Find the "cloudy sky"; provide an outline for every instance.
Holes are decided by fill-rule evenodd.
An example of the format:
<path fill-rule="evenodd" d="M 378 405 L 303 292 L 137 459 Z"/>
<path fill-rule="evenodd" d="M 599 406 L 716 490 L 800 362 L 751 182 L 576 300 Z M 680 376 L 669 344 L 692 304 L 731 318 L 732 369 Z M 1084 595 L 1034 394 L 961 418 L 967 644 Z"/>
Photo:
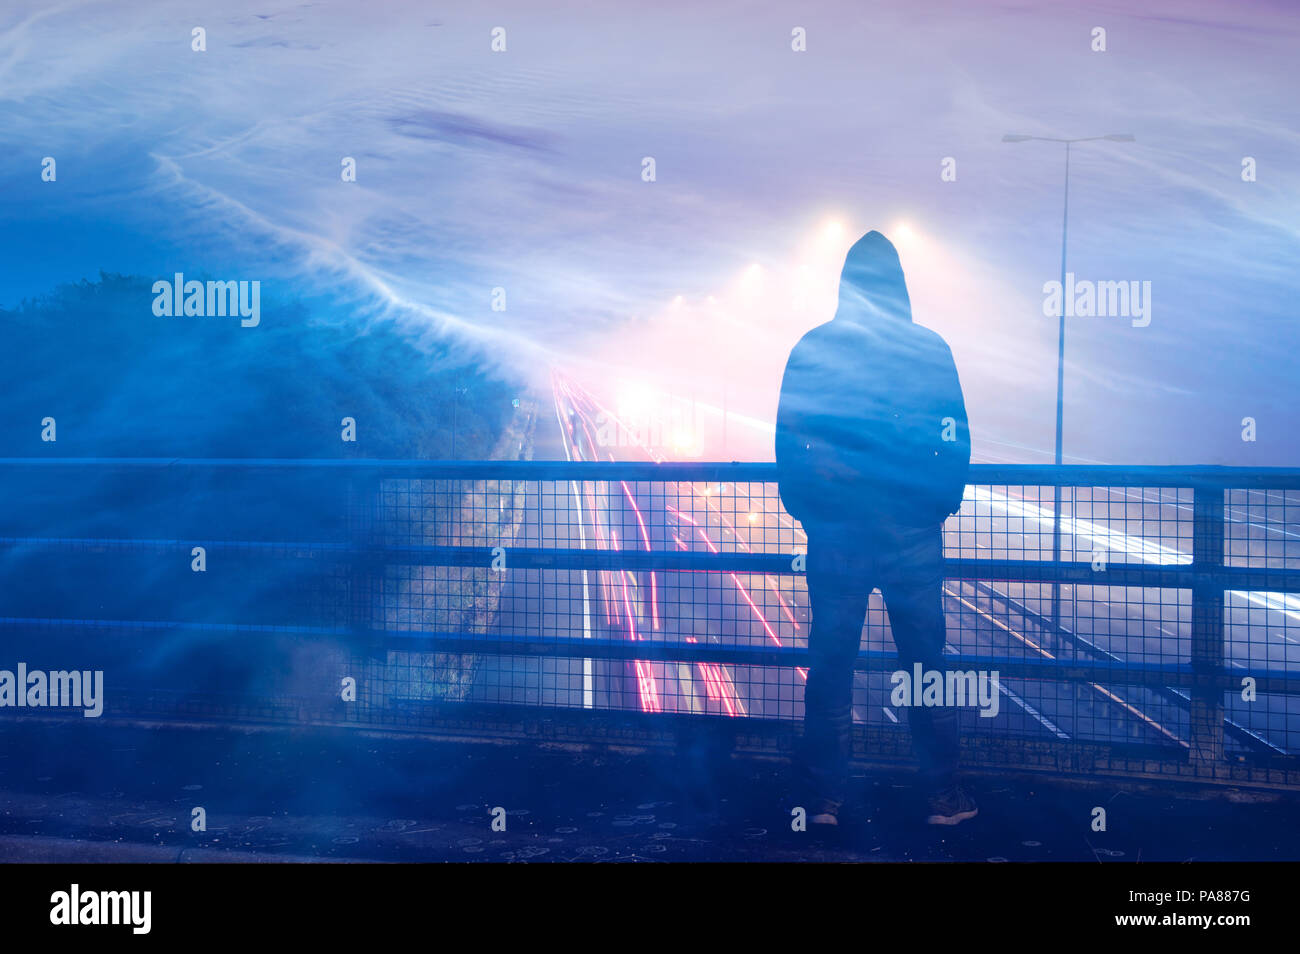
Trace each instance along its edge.
<path fill-rule="evenodd" d="M 1300 464 L 1296 261 L 1300 246 L 1300 114 L 1293 85 L 1299 22 L 1286 3 L 1118 3 L 543 3 L 315 2 L 8 2 L 0 13 L 0 210 L 5 224 L 0 307 L 106 270 L 164 278 L 176 271 L 263 281 L 265 298 L 311 297 L 338 322 L 394 321 L 415 337 L 450 336 L 466 355 L 544 386 L 553 367 L 608 395 L 629 387 L 658 389 L 728 406 L 737 416 L 730 456 L 766 457 L 784 355 L 804 331 L 831 316 L 837 267 L 856 236 L 878 227 L 898 243 L 918 320 L 950 340 L 966 389 L 978 458 L 1041 461 L 1052 442 L 1057 322 L 1043 315 L 1043 284 L 1059 275 L 1064 148 L 1054 143 L 1001 143 L 1006 131 L 1059 138 L 1132 132 L 1137 141 L 1083 143 L 1072 151 L 1068 267 L 1081 279 L 1151 282 L 1151 324 L 1140 329 L 1121 317 L 1071 320 L 1066 375 L 1066 456 L 1117 463 Z M 1258 442 L 1241 442 L 1241 419 L 1258 419 Z M 356 159 L 357 182 L 340 181 L 341 158 Z M 40 181 L 44 156 L 56 157 L 57 181 Z M 491 310 L 493 287 L 506 288 L 506 311 Z M 1257 182 L 1241 181 L 1246 156 L 1256 159 Z M 807 51 L 791 50 L 793 28 L 806 30 Z M 505 28 L 506 51 L 491 50 L 493 27 Z M 206 52 L 191 50 L 193 28 L 206 30 Z M 655 182 L 642 181 L 642 158 L 655 158 Z M 956 181 L 941 181 L 944 158 L 956 159 Z M 1092 50 L 1094 27 L 1106 29 L 1106 51 Z"/>

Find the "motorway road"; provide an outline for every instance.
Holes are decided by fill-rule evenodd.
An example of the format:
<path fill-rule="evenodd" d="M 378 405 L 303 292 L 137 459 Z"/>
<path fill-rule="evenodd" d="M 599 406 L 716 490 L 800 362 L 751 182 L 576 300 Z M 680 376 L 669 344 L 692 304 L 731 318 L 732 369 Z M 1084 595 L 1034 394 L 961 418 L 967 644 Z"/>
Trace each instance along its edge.
<path fill-rule="evenodd" d="M 794 646 L 805 646 L 810 616 L 802 577 L 752 574 L 606 571 L 514 571 L 503 590 L 496 630 L 503 634 Z M 522 542 L 527 545 L 666 550 L 788 552 L 804 548 L 803 533 L 780 506 L 773 484 L 531 482 Z M 1040 657 L 1187 662 L 1190 645 L 1190 595 L 1187 591 L 1090 586 L 1062 586 L 1060 633 L 1043 624 L 1050 611 L 1050 588 L 1042 585 L 951 581 L 945 587 L 949 651 L 990 657 Z M 475 676 L 474 698 L 544 705 L 614 707 L 788 719 L 802 716 L 803 670 L 735 665 L 605 661 L 578 657 L 494 659 Z M 989 719 L 964 711 L 970 729 L 1030 738 L 1123 741 L 1179 747 L 1188 744 L 1188 704 L 1185 690 L 1065 684 L 1001 678 L 998 713 Z M 1078 490 L 1062 529 L 1063 559 L 1158 563 L 1190 562 L 1191 492 L 1171 489 L 1093 488 Z M 947 555 L 1049 559 L 1051 550 L 1051 490 L 1034 488 L 971 488 L 961 512 L 946 525 Z M 539 425 L 536 458 L 662 460 L 658 449 L 642 446 L 609 408 L 575 382 L 555 376 L 553 427 Z M 1225 608 L 1228 665 L 1247 675 L 1254 669 L 1287 669 L 1300 665 L 1300 598 L 1230 592 Z M 1300 560 L 1300 497 L 1260 491 L 1234 494 L 1228 505 L 1230 553 L 1243 561 Z M 1229 692 L 1227 748 L 1294 752 L 1300 748 L 1300 714 L 1288 697 L 1260 697 L 1251 704 Z M 890 704 L 886 673 L 859 673 L 853 714 L 859 723 L 898 723 L 906 716 Z M 885 608 L 875 593 L 864 629 L 864 648 L 892 651 Z M 611 422 L 624 430 L 611 442 Z"/>

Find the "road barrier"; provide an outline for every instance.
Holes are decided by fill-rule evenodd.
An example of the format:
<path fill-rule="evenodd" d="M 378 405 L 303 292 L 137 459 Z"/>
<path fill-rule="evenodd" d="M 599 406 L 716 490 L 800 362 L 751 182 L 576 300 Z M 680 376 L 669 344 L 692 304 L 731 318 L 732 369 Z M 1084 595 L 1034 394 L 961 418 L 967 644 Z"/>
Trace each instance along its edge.
<path fill-rule="evenodd" d="M 708 735 L 739 754 L 787 756 L 799 735 L 810 620 L 800 526 L 781 509 L 773 464 L 12 458 L 0 461 L 1 626 L 8 649 L 0 670 L 104 672 L 103 718 L 361 727 L 478 739 L 654 748 Z M 962 709 L 964 759 L 974 770 L 1170 780 L 1290 790 L 1300 781 L 1300 470 L 1272 468 L 974 465 L 962 509 L 944 527 L 947 648 L 951 671 L 996 677 L 996 705 Z M 900 695 L 886 607 L 873 595 L 856 664 L 855 752 L 864 763 L 907 759 L 907 693 Z M 1051 560 L 1056 486 L 1062 487 L 1061 560 Z M 37 718 L 83 717 L 46 700 L 19 714 Z"/>

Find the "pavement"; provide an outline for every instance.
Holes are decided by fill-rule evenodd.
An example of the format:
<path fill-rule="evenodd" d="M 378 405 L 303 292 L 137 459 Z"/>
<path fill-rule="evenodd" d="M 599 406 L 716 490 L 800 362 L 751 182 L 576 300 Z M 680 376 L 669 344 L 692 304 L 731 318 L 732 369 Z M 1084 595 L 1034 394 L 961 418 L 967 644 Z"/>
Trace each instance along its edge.
<path fill-rule="evenodd" d="M 991 861 L 1123 862 L 1300 859 L 1297 798 L 1221 790 L 1128 787 L 1028 778 L 977 778 L 969 786 L 981 805 L 978 818 L 952 829 L 929 828 L 919 818 L 921 799 L 909 773 L 897 770 L 858 779 L 858 796 L 845 807 L 845 825 L 830 838 L 794 830 L 788 765 L 780 761 L 722 758 L 705 773 L 669 753 L 622 753 L 444 741 L 335 729 L 249 729 L 4 720 L 0 730 L 0 860 L 12 862 L 336 862 Z M 1106 809 L 1106 831 L 1095 830 L 1096 808 Z M 206 830 L 191 830 L 201 808 Z"/>

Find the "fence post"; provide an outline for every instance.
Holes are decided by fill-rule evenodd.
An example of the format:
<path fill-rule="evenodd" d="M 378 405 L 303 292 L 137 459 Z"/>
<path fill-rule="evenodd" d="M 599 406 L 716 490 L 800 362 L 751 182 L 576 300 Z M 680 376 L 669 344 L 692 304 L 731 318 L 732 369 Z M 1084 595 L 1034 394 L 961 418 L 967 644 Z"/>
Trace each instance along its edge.
<path fill-rule="evenodd" d="M 1193 488 L 1193 581 L 1191 607 L 1191 640 L 1190 661 L 1193 672 L 1199 677 L 1191 692 L 1190 721 L 1190 761 L 1197 776 L 1213 776 L 1223 765 L 1224 719 L 1223 690 L 1211 680 L 1222 672 L 1224 661 L 1224 589 L 1222 580 L 1207 579 L 1206 574 L 1216 574 L 1224 566 L 1224 487 L 1198 485 Z"/>
<path fill-rule="evenodd" d="M 347 624 L 353 635 L 355 648 L 364 647 L 365 657 L 372 666 L 385 660 L 388 654 L 367 638 L 375 623 L 375 597 L 382 584 L 382 572 L 373 557 L 365 553 L 358 553 L 348 562 L 347 609 Z M 371 547 L 382 542 L 379 536 L 383 521 L 382 479 L 363 473 L 353 473 L 347 477 L 347 541 L 357 547 Z"/>

